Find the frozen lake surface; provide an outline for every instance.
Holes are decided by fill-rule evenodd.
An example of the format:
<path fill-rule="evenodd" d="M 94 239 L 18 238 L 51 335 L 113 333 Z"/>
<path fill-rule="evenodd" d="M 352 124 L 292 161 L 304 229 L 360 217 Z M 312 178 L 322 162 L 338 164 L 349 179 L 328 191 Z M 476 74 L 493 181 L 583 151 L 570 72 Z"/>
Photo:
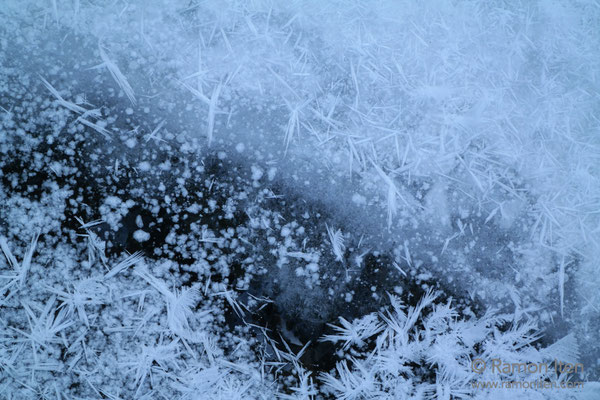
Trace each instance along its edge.
<path fill-rule="evenodd" d="M 435 2 L 420 5 L 389 2 L 152 1 L 103 3 L 55 0 L 48 2 L 7 2 L 0 19 L 0 398 L 65 399 L 331 399 L 600 399 L 600 179 L 600 52 L 600 5 L 581 1 L 515 3 Z M 561 389 L 481 387 L 482 382 L 534 382 L 562 383 Z M 552 365 L 547 371 L 493 370 L 497 360 L 507 365 Z M 582 366 L 557 376 L 558 363 Z"/>

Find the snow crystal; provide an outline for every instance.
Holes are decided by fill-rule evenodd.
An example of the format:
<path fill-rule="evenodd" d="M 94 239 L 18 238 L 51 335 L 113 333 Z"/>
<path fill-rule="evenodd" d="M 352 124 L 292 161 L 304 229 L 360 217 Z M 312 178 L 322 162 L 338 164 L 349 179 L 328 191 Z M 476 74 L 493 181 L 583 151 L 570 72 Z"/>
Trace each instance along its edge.
<path fill-rule="evenodd" d="M 133 235 L 134 239 L 139 242 L 144 242 L 150 239 L 150 234 L 140 229 L 138 230 L 136 230 Z"/>
<path fill-rule="evenodd" d="M 146 172 L 150 171 L 150 163 L 147 161 L 143 161 L 138 164 L 138 169 L 141 171 Z"/>
<path fill-rule="evenodd" d="M 135 148 L 137 144 L 137 140 L 134 138 L 130 138 L 126 140 L 126 145 L 131 149 Z"/>
<path fill-rule="evenodd" d="M 41 7 L 33 0 L 3 2 L 0 36 L 0 188 L 0 364 L 4 373 L 0 391 L 5 398 L 186 398 L 198 393 L 204 398 L 498 398 L 507 393 L 473 389 L 473 381 L 522 378 L 473 373 L 468 360 L 493 357 L 514 360 L 567 358 L 586 361 L 586 380 L 600 377 L 598 334 L 600 235 L 598 141 L 600 9 L 593 1 L 400 3 L 387 0 L 364 3 L 339 1 L 259 2 L 181 2 L 182 8 L 151 2 L 49 2 Z M 562 398 L 560 393 L 514 392 L 513 398 Z M 596 398 L 594 382 L 586 382 L 586 388 L 569 395 Z"/>
<path fill-rule="evenodd" d="M 121 204 L 122 203 L 121 199 L 115 196 L 108 196 L 105 200 L 105 204 L 113 208 L 118 208 Z"/>
<path fill-rule="evenodd" d="M 260 167 L 253 165 L 251 168 L 252 176 L 251 174 L 252 180 L 256 181 L 261 179 L 264 173 L 264 172 Z"/>

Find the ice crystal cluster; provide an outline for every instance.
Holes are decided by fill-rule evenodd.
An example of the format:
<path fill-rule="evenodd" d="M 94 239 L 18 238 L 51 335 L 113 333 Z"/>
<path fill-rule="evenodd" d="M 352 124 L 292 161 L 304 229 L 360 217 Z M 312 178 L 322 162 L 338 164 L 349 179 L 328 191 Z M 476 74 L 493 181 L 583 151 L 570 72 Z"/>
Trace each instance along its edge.
<path fill-rule="evenodd" d="M 201 0 L 3 0 L 0 5 L 0 399 L 347 399 L 600 399 L 600 2 L 592 0 L 513 1 Z M 549 370 L 500 372 L 489 367 L 497 361 L 505 365 L 554 365 Z M 535 382 L 554 383 L 554 388 L 483 387 L 484 382 Z M 559 369 L 557 362 L 583 366 L 574 372 Z"/>

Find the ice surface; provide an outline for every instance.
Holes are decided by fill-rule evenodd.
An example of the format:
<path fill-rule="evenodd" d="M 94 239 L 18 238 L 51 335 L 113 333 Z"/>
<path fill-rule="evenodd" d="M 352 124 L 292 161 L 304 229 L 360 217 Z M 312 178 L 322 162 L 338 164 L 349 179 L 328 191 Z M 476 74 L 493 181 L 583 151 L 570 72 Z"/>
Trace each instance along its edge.
<path fill-rule="evenodd" d="M 555 359 L 584 363 L 584 374 L 570 379 L 587 382 L 584 390 L 509 392 L 517 398 L 599 398 L 600 286 L 598 271 L 600 232 L 599 135 L 600 7 L 594 1 L 477 2 L 307 1 L 291 2 L 190 1 L 56 2 L 5 1 L 0 23 L 0 398 L 346 398 L 504 398 L 508 391 L 474 389 L 473 381 L 526 379 L 473 373 L 470 360 L 499 358 L 512 362 L 542 362 Z"/>

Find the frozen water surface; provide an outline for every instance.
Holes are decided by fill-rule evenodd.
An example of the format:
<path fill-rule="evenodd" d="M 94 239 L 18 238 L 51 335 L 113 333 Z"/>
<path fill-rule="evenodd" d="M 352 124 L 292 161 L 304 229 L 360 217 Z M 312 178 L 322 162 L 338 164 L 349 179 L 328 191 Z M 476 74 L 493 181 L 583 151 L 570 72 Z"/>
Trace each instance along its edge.
<path fill-rule="evenodd" d="M 600 233 L 600 141 L 599 137 L 600 5 L 593 1 L 517 2 L 408 2 L 138 1 L 105 3 L 55 0 L 47 2 L 4 2 L 0 22 L 0 398 L 89 399 L 335 399 L 600 399 L 600 282 L 598 272 Z M 495 361 L 508 365 L 551 365 L 546 371 L 494 370 Z M 522 387 L 533 381 L 565 386 L 555 389 Z M 489 381 L 499 386 L 520 381 L 519 388 L 483 387 Z M 555 375 L 565 363 L 581 367 Z"/>

